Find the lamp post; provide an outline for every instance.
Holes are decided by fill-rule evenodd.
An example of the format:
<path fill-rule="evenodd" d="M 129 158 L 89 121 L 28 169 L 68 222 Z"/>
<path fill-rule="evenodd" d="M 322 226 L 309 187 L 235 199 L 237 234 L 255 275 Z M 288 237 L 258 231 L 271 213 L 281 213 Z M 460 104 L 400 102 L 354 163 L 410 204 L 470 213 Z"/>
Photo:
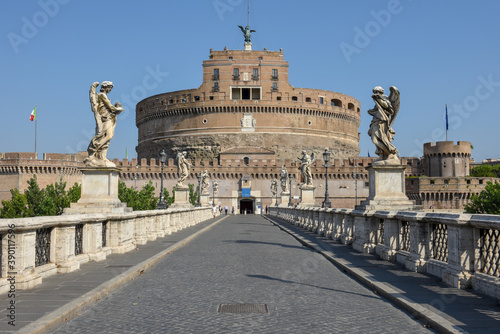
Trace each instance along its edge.
<path fill-rule="evenodd" d="M 325 199 L 322 206 L 324 208 L 331 208 L 331 203 L 329 199 L 328 184 L 328 167 L 329 167 L 328 163 L 330 160 L 330 155 L 331 155 L 327 148 L 325 148 L 325 150 L 323 153 L 323 157 L 325 164 L 326 173 L 325 182 Z"/>
<path fill-rule="evenodd" d="M 288 206 L 291 207 L 293 206 L 292 197 L 292 180 L 294 176 L 294 174 L 289 174 L 289 201 Z"/>
<path fill-rule="evenodd" d="M 160 177 L 161 181 L 160 190 L 160 197 L 159 202 L 157 206 L 157 209 L 167 209 L 165 201 L 164 203 L 163 190 L 163 171 L 164 165 L 166 161 L 167 155 L 163 149 L 162 150 L 159 155 L 160 155 L 161 171 Z"/>
<path fill-rule="evenodd" d="M 200 172 L 198 179 L 199 183 L 198 188 L 198 202 L 196 206 L 196 207 L 200 207 L 202 206 L 201 203 L 201 185 L 202 173 Z"/>
<path fill-rule="evenodd" d="M 213 180 L 212 182 L 213 198 L 213 206 L 216 206 L 215 196 L 217 191 L 216 192 L 216 187 L 218 183 L 218 181 L 217 180 Z"/>

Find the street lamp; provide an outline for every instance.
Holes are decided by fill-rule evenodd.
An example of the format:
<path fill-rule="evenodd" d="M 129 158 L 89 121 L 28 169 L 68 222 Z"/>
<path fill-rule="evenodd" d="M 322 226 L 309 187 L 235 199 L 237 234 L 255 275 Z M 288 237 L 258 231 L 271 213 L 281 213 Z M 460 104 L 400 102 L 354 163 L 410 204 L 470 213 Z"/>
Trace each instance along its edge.
<path fill-rule="evenodd" d="M 200 172 L 198 180 L 199 181 L 198 190 L 198 202 L 196 206 L 196 207 L 200 207 L 202 206 L 201 203 L 201 185 L 202 173 Z"/>
<path fill-rule="evenodd" d="M 157 206 L 157 209 L 166 209 L 167 207 L 165 201 L 164 203 L 163 190 L 163 171 L 164 165 L 166 161 L 167 157 L 167 155 L 163 149 L 162 149 L 159 155 L 160 155 L 161 170 L 160 179 L 161 177 L 160 193 L 160 197 L 159 202 Z"/>
<path fill-rule="evenodd" d="M 218 182 L 217 180 L 213 180 L 212 184 L 213 196 L 213 206 L 216 206 L 216 203 L 215 196 L 218 190 L 217 187 L 218 189 Z"/>
<path fill-rule="evenodd" d="M 289 201 L 288 205 L 289 207 L 293 206 L 292 197 L 292 182 L 294 175 L 295 174 L 289 174 Z"/>
<path fill-rule="evenodd" d="M 325 199 L 322 206 L 324 208 L 331 208 L 331 203 L 329 199 L 328 184 L 328 167 L 329 167 L 328 163 L 330 160 L 330 155 L 331 155 L 327 148 L 325 148 L 325 150 L 323 153 L 323 157 L 325 164 L 326 173 L 325 184 Z"/>

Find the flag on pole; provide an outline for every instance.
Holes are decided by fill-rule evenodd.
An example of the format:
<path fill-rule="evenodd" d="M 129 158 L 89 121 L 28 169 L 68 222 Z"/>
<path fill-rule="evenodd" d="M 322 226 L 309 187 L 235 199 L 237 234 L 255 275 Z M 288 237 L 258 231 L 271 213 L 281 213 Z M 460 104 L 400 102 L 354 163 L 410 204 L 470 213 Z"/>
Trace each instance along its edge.
<path fill-rule="evenodd" d="M 368 157 L 371 157 L 369 151 L 368 152 Z"/>
<path fill-rule="evenodd" d="M 449 127 L 448 118 L 447 103 L 445 106 L 446 106 L 446 129 L 448 132 Z"/>
<path fill-rule="evenodd" d="M 30 117 L 30 121 L 34 121 L 36 118 L 36 112 L 37 108 L 35 105 L 35 107 L 31 113 Z"/>

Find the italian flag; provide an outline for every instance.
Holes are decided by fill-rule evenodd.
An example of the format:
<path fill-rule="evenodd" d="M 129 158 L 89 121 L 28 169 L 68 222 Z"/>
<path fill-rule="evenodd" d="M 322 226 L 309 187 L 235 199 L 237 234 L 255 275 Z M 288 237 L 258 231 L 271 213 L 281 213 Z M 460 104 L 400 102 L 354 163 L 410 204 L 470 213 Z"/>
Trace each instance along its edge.
<path fill-rule="evenodd" d="M 30 121 L 32 121 L 36 119 L 36 112 L 37 108 L 36 105 L 32 112 L 30 116 Z"/>

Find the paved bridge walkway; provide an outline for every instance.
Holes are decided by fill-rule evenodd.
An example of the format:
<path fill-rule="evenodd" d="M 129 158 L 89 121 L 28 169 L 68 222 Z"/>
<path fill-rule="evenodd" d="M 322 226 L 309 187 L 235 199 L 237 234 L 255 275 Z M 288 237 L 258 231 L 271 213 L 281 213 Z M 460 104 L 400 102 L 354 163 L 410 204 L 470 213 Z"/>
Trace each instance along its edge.
<path fill-rule="evenodd" d="M 102 262 L 85 264 L 79 271 L 47 279 L 40 287 L 20 293 L 17 316 L 20 325 L 26 324 L 25 332 L 40 329 L 49 329 L 54 333 L 342 333 L 427 333 L 435 331 L 380 295 L 379 285 L 393 288 L 400 299 L 409 302 L 416 301 L 412 312 L 416 317 L 425 316 L 438 331 L 498 332 L 500 325 L 500 308 L 496 300 L 443 286 L 437 279 L 408 271 L 384 261 L 378 261 L 372 256 L 352 252 L 349 247 L 339 245 L 261 216 L 248 215 L 220 217 L 160 239 L 127 254 L 112 256 Z M 349 267 L 356 268 L 350 273 L 367 277 L 370 289 L 344 273 Z M 194 233 L 200 233 L 182 248 L 164 250 Z M 339 259 L 340 267 L 332 264 L 327 257 Z M 3 321 L 0 330 L 8 329 Z M 156 266 L 148 267 L 151 262 L 156 262 Z M 80 311 L 81 305 L 89 305 Z M 122 284 L 133 278 L 128 284 Z"/>

